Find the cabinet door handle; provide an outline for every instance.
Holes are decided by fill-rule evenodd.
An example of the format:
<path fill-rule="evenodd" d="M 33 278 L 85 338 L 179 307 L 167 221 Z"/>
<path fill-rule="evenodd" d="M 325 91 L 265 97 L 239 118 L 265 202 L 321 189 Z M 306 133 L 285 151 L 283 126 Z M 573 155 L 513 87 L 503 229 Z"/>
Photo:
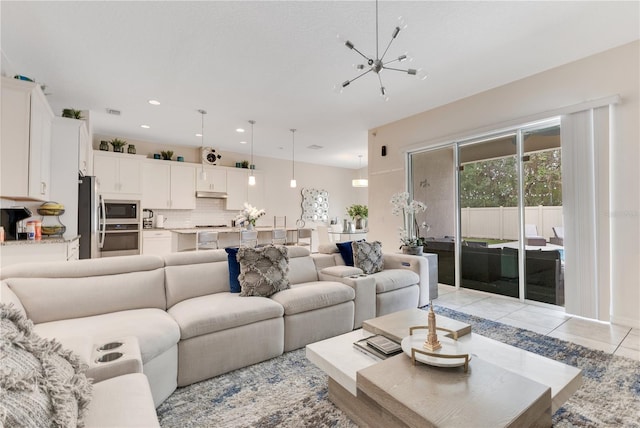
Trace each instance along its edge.
<path fill-rule="evenodd" d="M 45 195 L 46 193 L 46 184 L 45 182 L 41 182 L 41 195 Z"/>

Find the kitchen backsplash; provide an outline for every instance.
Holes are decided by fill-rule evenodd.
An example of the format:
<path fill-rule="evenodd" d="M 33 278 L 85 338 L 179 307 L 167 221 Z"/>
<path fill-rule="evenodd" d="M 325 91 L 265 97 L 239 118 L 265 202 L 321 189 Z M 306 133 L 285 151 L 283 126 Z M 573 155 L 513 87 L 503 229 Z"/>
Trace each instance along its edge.
<path fill-rule="evenodd" d="M 160 214 L 165 216 L 164 228 L 185 228 L 194 227 L 197 225 L 222 225 L 231 226 L 231 223 L 238 213 L 238 211 L 229 211 L 225 210 L 225 199 L 220 199 L 197 198 L 196 201 L 196 210 L 185 210 L 153 209 L 154 217 Z"/>

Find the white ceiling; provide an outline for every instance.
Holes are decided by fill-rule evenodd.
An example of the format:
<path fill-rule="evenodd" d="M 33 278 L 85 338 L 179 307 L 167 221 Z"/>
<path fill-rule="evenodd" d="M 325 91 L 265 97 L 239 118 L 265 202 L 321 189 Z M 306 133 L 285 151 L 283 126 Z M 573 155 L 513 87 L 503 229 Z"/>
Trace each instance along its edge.
<path fill-rule="evenodd" d="M 367 130 L 640 38 L 638 2 L 533 2 L 381 1 L 379 5 L 380 46 L 383 50 L 400 15 L 405 16 L 409 27 L 401 32 L 389 51 L 389 58 L 409 51 L 415 59 L 409 67 L 425 69 L 429 76 L 424 82 L 408 75 L 385 70 L 381 75 L 391 97 L 386 103 L 380 98 L 378 81 L 372 73 L 353 83 L 341 94 L 333 93 L 333 85 L 358 75 L 352 64 L 360 62 L 356 53 L 337 42 L 337 33 L 348 39 L 369 56 L 375 51 L 375 1 L 291 1 L 57 2 L 1 1 L 2 71 L 8 75 L 23 74 L 47 85 L 48 99 L 57 115 L 63 108 L 90 109 L 95 133 L 139 140 L 200 147 L 200 109 L 206 109 L 204 145 L 223 151 L 249 152 L 249 146 L 238 143 L 251 137 L 235 132 L 238 127 L 250 128 L 246 120 L 255 119 L 254 150 L 256 155 L 291 159 L 291 128 L 296 128 L 296 160 L 354 168 L 358 167 L 358 155 L 367 153 Z M 106 114 L 106 108 L 122 110 L 119 117 Z M 159 99 L 161 106 L 149 106 L 148 99 Z M 313 144 L 324 147 L 320 151 L 306 148 Z"/>

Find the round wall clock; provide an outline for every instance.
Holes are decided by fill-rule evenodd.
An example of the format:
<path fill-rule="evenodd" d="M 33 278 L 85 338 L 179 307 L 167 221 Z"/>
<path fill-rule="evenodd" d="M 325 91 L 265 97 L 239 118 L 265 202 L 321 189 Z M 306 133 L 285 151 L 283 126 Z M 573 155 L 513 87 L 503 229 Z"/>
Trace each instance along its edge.
<path fill-rule="evenodd" d="M 217 160 L 221 158 L 220 154 L 216 153 L 216 150 L 210 147 L 202 147 L 201 150 L 201 155 L 202 161 L 210 165 L 214 165 Z"/>

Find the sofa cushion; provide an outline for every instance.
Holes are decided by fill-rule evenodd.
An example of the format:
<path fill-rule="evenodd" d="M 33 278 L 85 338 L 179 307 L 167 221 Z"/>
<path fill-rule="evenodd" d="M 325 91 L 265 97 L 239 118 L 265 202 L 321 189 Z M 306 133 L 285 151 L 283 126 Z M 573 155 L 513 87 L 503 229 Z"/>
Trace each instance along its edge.
<path fill-rule="evenodd" d="M 284 307 L 284 312 L 285 316 L 305 312 L 336 305 L 341 303 L 350 301 L 355 298 L 355 291 L 350 287 L 341 283 L 329 281 L 317 281 L 293 285 L 290 289 L 281 291 L 270 297 Z"/>
<path fill-rule="evenodd" d="M 352 241 L 345 242 L 335 243 L 344 261 L 345 265 L 350 266 L 354 266 L 353 252 L 352 245 Z"/>
<path fill-rule="evenodd" d="M 281 246 L 268 245 L 260 248 L 241 247 L 238 251 L 238 259 L 240 266 L 240 273 L 239 280 L 241 287 L 241 291 L 240 296 L 258 296 L 267 297 L 279 291 L 289 288 L 288 271 L 289 273 L 289 260 L 287 247 Z"/>
<path fill-rule="evenodd" d="M 123 311 L 89 317 L 78 318 L 49 322 L 35 325 L 35 332 L 44 337 L 64 337 L 89 336 L 96 337 L 98 332 L 100 338 L 116 339 L 120 337 L 133 336 L 138 338 L 143 364 L 151 360 L 177 344 L 180 338 L 180 330 L 176 322 L 167 312 L 157 309 L 141 309 L 135 310 Z"/>
<path fill-rule="evenodd" d="M 219 292 L 226 292 L 230 290 L 229 280 L 228 255 L 222 248 L 218 250 L 191 251 L 171 253 L 164 256 L 165 265 L 166 297 L 168 308 L 183 300 Z"/>
<path fill-rule="evenodd" d="M 166 309 L 165 284 L 165 270 L 161 267 L 153 270 L 110 274 L 81 277 L 70 276 L 61 278 L 41 277 L 7 278 L 6 282 L 22 303 L 29 318 L 36 324 L 61 320 L 94 316 L 122 311 L 149 308 Z M 63 262 L 73 266 L 76 262 Z M 134 258 L 138 256 L 128 256 Z"/>
<path fill-rule="evenodd" d="M 404 269 L 388 269 L 371 275 L 376 279 L 376 293 L 382 293 L 387 292 L 411 286 L 419 283 L 420 279 L 419 275 L 410 270 Z"/>
<path fill-rule="evenodd" d="M 282 317 L 284 313 L 283 307 L 270 299 L 261 297 L 242 297 L 238 294 L 225 292 L 203 296 L 183 301 L 170 308 L 168 312 L 175 319 L 179 326 L 182 340 L 253 323 L 274 318 Z"/>
<path fill-rule="evenodd" d="M 240 265 L 237 258 L 238 247 L 228 247 L 224 249 L 228 256 L 229 282 L 230 288 L 230 292 L 235 293 L 241 293 L 241 286 L 239 281 L 240 269 Z"/>
<path fill-rule="evenodd" d="M 45 340 L 34 333 L 31 321 L 27 320 L 22 313 L 13 307 L 0 304 L 0 327 L 2 334 L 0 341 L 0 384 L 2 391 L 2 400 L 0 400 L 0 426 L 59 426 L 63 427 L 81 425 L 91 397 L 91 384 L 84 374 L 85 367 L 80 364 L 79 358 L 69 351 L 64 350 L 56 340 Z"/>
<path fill-rule="evenodd" d="M 354 266 L 358 267 L 366 274 L 370 274 L 382 271 L 383 269 L 383 260 L 382 247 L 379 241 L 368 242 L 366 241 L 355 241 L 352 243 L 354 262 Z"/>

